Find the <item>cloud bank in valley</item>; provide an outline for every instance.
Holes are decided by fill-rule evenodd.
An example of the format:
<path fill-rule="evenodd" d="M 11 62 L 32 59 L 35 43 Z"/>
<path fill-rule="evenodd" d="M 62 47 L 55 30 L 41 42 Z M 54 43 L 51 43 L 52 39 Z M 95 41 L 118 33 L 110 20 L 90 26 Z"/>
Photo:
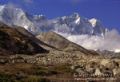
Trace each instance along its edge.
<path fill-rule="evenodd" d="M 120 34 L 114 29 L 106 33 L 104 37 L 97 36 L 85 35 L 73 35 L 61 34 L 69 40 L 82 46 L 85 48 L 95 50 L 99 50 L 97 49 L 102 50 L 116 51 L 116 52 L 120 50 Z"/>

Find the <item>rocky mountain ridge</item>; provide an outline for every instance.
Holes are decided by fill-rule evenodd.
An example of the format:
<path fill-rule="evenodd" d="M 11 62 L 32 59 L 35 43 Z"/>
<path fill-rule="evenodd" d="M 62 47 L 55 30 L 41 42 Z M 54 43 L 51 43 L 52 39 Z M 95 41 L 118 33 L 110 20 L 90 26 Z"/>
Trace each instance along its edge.
<path fill-rule="evenodd" d="M 22 10 L 22 9 L 7 5 L 3 5 L 1 6 L 0 7 L 0 21 L 4 22 L 6 24 L 10 25 L 14 25 L 23 27 L 29 31 L 36 34 L 37 33 L 41 32 L 41 31 L 43 32 L 54 31 L 72 34 L 88 34 L 93 35 L 91 34 L 98 35 L 104 35 L 105 31 L 106 33 L 106 28 L 101 24 L 99 20 L 95 19 L 89 19 L 82 17 L 77 13 L 71 14 L 73 15 L 60 17 L 53 19 L 47 19 L 45 16 L 41 15 L 33 15 L 35 16 L 30 15 Z"/>

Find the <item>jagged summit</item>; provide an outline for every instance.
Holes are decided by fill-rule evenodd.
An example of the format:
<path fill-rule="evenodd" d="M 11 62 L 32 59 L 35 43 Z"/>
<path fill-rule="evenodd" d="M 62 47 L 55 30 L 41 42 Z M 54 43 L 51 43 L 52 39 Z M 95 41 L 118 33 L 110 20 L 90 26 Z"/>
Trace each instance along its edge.
<path fill-rule="evenodd" d="M 88 21 L 89 20 L 85 18 L 80 16 L 78 13 L 73 13 L 72 15 L 68 16 L 59 17 L 59 19 L 55 19 L 55 21 L 57 21 L 54 26 L 55 26 L 56 31 L 55 29 L 55 31 L 64 33 L 75 34 L 92 34 L 92 29 L 93 29 L 91 25 Z"/>
<path fill-rule="evenodd" d="M 78 13 L 73 13 L 72 15 L 68 16 L 59 17 L 53 21 L 56 21 L 55 24 L 56 31 L 65 33 L 74 34 L 82 34 L 95 35 L 104 36 L 105 32 L 106 32 L 105 29 L 106 29 L 102 23 L 98 20 L 94 18 L 95 19 L 88 19 L 79 15 Z M 65 29 L 62 29 L 63 28 Z"/>
<path fill-rule="evenodd" d="M 23 27 L 34 34 L 37 34 L 41 32 L 45 32 L 52 31 L 64 33 L 73 34 L 87 34 L 92 35 L 92 34 L 96 35 L 100 35 L 105 33 L 102 33 L 106 31 L 102 31 L 106 28 L 100 28 L 104 26 L 103 25 L 96 22 L 94 18 L 94 20 L 92 19 L 90 20 L 81 16 L 77 13 L 73 13 L 72 15 L 68 16 L 59 17 L 54 19 L 48 19 L 43 15 L 33 15 L 35 16 L 30 15 L 22 10 L 23 9 L 18 8 L 8 5 L 4 5 L 0 6 L 0 21 L 1 21 L 7 24 L 13 26 L 11 25 L 15 25 Z"/>

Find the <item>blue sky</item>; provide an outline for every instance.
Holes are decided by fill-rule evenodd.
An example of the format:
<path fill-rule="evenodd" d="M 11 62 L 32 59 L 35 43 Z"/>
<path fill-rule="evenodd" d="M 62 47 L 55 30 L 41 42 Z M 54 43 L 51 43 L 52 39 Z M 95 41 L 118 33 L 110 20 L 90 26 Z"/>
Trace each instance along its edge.
<path fill-rule="evenodd" d="M 119 30 L 120 32 L 120 0 L 0 0 L 0 4 L 12 4 L 16 6 L 21 8 L 27 12 L 31 14 L 42 14 L 48 17 L 49 18 L 54 18 L 59 16 L 70 15 L 75 12 L 78 12 L 81 16 L 89 18 L 93 18 L 93 17 L 98 19 L 101 20 L 101 21 L 106 27 L 115 28 Z"/>

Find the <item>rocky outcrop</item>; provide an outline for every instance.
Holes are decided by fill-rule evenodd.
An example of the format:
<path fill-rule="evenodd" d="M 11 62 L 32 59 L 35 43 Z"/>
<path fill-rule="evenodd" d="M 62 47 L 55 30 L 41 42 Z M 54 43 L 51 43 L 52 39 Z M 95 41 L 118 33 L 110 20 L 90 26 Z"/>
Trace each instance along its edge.
<path fill-rule="evenodd" d="M 84 65 L 78 64 L 80 65 L 73 65 L 72 68 L 74 71 L 80 74 L 86 75 L 84 74 L 89 74 L 89 76 L 94 77 L 92 76 L 97 77 L 110 77 L 114 76 L 119 77 L 120 75 L 120 69 L 119 71 L 120 67 L 120 63 L 119 65 L 120 61 L 117 61 L 117 59 L 110 59 L 112 60 L 106 59 L 97 59 L 97 61 L 95 61 L 95 60 L 91 62 L 91 58 L 90 60 L 85 60 L 85 64 Z"/>

